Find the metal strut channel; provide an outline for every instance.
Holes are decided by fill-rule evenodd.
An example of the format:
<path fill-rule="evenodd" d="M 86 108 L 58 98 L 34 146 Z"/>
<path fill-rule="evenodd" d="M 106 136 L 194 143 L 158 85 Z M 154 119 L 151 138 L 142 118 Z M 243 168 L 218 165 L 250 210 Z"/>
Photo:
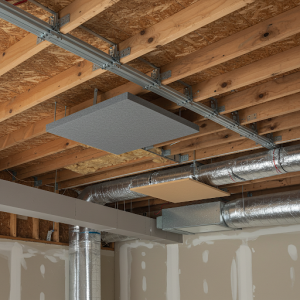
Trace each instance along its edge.
<path fill-rule="evenodd" d="M 42 39 L 47 40 L 56 45 L 93 63 L 103 69 L 107 70 L 116 74 L 177 104 L 195 112 L 202 116 L 215 122 L 239 134 L 252 140 L 268 149 L 273 149 L 277 147 L 271 138 L 258 135 L 255 131 L 225 116 L 221 115 L 215 110 L 201 103 L 194 102 L 191 96 L 183 94 L 174 89 L 164 85 L 154 77 L 153 78 L 127 65 L 123 64 L 112 56 L 76 38 L 69 34 L 63 34 L 45 22 L 9 3 L 3 0 L 0 0 L 0 18 L 1 18 L 11 23 L 36 35 Z"/>

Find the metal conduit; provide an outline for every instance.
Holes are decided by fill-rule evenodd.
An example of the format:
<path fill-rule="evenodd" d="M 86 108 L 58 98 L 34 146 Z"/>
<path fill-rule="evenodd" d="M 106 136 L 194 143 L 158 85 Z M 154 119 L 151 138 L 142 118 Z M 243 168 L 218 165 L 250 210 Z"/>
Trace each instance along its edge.
<path fill-rule="evenodd" d="M 286 192 L 268 195 L 264 195 L 256 197 L 249 197 L 228 202 L 224 206 L 222 214 L 224 220 L 228 227 L 233 228 L 241 228 L 288 225 L 300 224 L 300 190 L 296 191 Z"/>

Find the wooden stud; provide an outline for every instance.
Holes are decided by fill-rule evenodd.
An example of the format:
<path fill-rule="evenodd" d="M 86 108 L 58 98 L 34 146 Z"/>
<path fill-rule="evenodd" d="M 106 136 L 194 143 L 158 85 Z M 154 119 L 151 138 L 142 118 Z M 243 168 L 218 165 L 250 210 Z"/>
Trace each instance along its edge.
<path fill-rule="evenodd" d="M 32 218 L 32 238 L 38 240 L 39 240 L 39 219 L 36 218 Z"/>
<path fill-rule="evenodd" d="M 17 215 L 15 214 L 10 214 L 10 236 L 12 237 L 16 237 L 17 235 Z"/>
<path fill-rule="evenodd" d="M 52 235 L 52 239 L 53 241 L 58 243 L 59 241 L 59 223 L 55 222 L 54 223 L 54 231 Z"/>

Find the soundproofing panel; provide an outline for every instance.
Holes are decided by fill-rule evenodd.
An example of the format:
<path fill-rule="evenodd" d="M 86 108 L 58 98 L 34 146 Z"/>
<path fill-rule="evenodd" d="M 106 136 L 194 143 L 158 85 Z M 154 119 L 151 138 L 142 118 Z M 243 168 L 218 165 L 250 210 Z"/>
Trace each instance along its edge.
<path fill-rule="evenodd" d="M 159 107 L 137 96 L 128 93 L 124 93 L 63 118 L 47 125 L 46 130 L 50 133 L 73 140 L 86 145 L 116 154 L 120 154 L 185 136 L 199 132 L 199 127 L 195 124 L 177 115 Z"/>

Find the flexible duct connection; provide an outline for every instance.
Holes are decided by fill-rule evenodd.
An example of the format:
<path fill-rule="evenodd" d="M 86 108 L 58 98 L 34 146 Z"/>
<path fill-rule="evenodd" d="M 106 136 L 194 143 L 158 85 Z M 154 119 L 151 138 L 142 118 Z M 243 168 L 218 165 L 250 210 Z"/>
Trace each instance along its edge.
<path fill-rule="evenodd" d="M 248 156 L 241 157 L 237 159 L 195 167 L 190 165 L 181 166 L 158 171 L 151 173 L 147 173 L 99 183 L 88 187 L 78 196 L 83 200 L 105 205 L 106 203 L 110 203 L 134 199 L 146 196 L 145 195 L 131 191 L 130 188 L 138 187 L 187 178 L 192 178 L 204 183 L 214 186 L 219 186 L 234 183 L 269 177 L 290 172 L 300 171 L 300 145 L 297 145 L 284 148 L 266 151 Z"/>
<path fill-rule="evenodd" d="M 287 225 L 300 224 L 300 190 L 296 191 L 293 191 L 255 197 L 249 197 L 228 202 L 224 206 L 222 214 L 224 220 L 228 227 L 233 228 L 238 228 L 259 227 L 270 226 Z"/>

